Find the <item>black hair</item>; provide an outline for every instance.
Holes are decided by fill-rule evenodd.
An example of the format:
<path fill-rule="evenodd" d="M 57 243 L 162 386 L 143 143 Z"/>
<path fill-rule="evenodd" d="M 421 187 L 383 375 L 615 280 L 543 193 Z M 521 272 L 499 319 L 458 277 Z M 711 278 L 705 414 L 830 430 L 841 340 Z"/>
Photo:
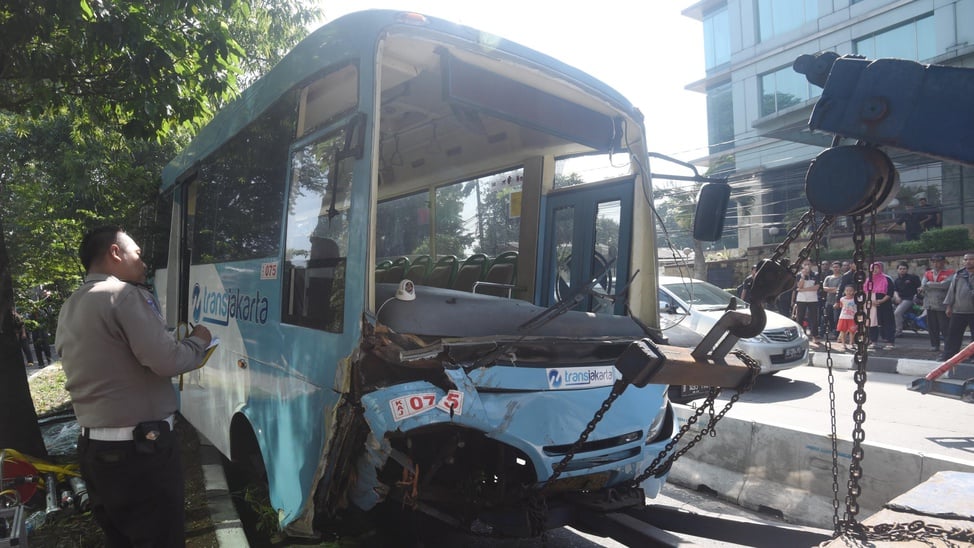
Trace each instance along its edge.
<path fill-rule="evenodd" d="M 909 264 L 907 262 L 903 261 L 902 261 L 898 263 L 897 268 L 898 268 L 901 266 L 909 268 Z"/>
<path fill-rule="evenodd" d="M 98 258 L 107 252 L 112 245 L 116 243 L 118 233 L 125 231 L 117 225 L 105 225 L 90 230 L 85 234 L 79 247 L 79 256 L 86 273 L 90 268 L 92 263 Z"/>

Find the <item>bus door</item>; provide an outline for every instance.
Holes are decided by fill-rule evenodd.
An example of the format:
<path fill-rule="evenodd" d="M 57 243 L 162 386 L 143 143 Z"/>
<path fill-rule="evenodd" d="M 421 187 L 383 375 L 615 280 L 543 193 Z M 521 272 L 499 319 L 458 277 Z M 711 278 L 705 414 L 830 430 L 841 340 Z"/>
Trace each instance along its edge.
<path fill-rule="evenodd" d="M 541 295 L 537 302 L 547 307 L 559 300 L 571 299 L 594 280 L 594 285 L 587 291 L 576 309 L 595 313 L 620 315 L 626 313 L 623 299 L 613 300 L 612 296 L 625 288 L 629 275 L 632 216 L 633 179 L 572 187 L 547 196 L 544 214 L 544 240 L 540 279 Z"/>

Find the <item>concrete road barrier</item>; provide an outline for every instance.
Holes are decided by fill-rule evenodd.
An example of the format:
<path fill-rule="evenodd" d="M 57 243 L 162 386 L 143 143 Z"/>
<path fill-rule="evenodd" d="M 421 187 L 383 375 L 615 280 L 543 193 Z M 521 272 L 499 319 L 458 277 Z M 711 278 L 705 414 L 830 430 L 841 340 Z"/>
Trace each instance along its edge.
<path fill-rule="evenodd" d="M 778 426 L 726 417 L 717 425 L 717 437 L 705 437 L 673 465 L 669 481 L 693 489 L 706 487 L 725 499 L 754 510 L 771 512 L 793 523 L 829 529 L 833 527 L 834 506 L 832 444 L 830 436 Z M 858 517 L 863 518 L 879 511 L 887 502 L 927 480 L 937 471 L 950 470 L 974 473 L 974 464 L 867 442 L 863 446 L 861 489 Z M 836 445 L 839 507 L 839 519 L 844 517 L 853 442 L 840 439 Z M 676 405 L 676 413 L 681 426 L 694 413 L 692 408 Z M 706 415 L 686 435 L 687 440 L 706 425 Z"/>

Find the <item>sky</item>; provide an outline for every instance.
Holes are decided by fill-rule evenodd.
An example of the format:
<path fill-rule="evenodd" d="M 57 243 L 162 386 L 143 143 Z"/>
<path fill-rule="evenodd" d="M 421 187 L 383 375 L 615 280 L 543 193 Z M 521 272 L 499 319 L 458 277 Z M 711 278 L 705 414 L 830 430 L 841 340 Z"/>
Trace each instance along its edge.
<path fill-rule="evenodd" d="M 365 3 L 353 0 L 323 0 L 325 16 L 322 24 L 354 11 L 373 8 L 408 10 L 446 19 L 498 35 L 549 55 L 586 72 L 616 89 L 644 113 L 650 151 L 666 154 L 688 161 L 707 155 L 706 112 L 705 95 L 684 89 L 686 85 L 704 77 L 703 34 L 701 23 L 679 13 L 694 2 L 690 0 L 624 0 L 603 5 L 597 0 L 492 0 L 483 3 L 466 0 L 375 0 Z"/>

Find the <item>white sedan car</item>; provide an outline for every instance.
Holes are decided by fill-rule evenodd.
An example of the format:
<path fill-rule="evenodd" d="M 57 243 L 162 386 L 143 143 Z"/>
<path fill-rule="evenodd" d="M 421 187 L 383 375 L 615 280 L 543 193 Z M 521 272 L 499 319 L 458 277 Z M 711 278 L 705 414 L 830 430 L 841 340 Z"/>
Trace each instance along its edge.
<path fill-rule="evenodd" d="M 691 329 L 702 336 L 706 334 L 722 315 L 733 295 L 707 282 L 694 279 L 669 276 L 659 276 L 659 293 L 661 325 L 665 335 L 667 327 L 677 324 Z M 809 364 L 809 341 L 797 323 L 775 312 L 767 311 L 767 323 L 763 332 L 755 337 L 740 340 L 735 348 L 742 350 L 761 364 L 761 374 L 772 374 L 782 370 Z M 738 310 L 746 309 L 747 304 L 738 300 Z"/>

